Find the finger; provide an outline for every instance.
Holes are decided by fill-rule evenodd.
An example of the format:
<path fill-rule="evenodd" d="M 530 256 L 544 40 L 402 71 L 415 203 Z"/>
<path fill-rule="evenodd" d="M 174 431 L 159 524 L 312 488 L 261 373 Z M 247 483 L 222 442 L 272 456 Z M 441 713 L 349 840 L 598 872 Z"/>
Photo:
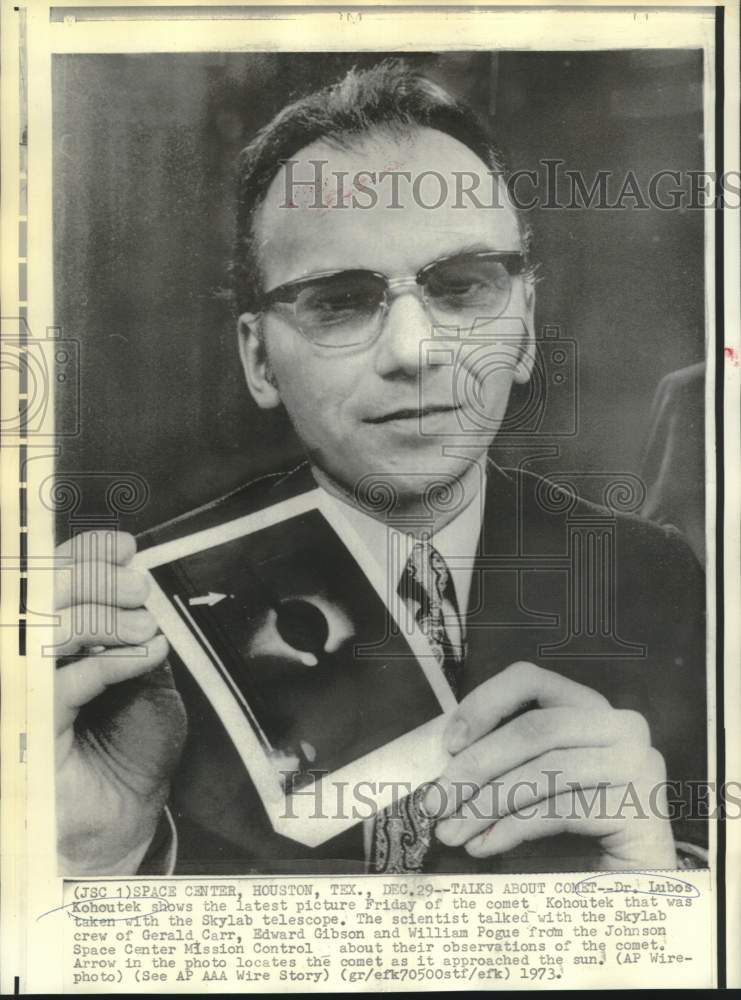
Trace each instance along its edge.
<path fill-rule="evenodd" d="M 623 786 L 632 781 L 649 779 L 653 771 L 652 750 L 618 744 L 611 747 L 551 751 L 513 770 L 477 791 L 460 809 L 437 824 L 436 833 L 439 839 L 450 846 L 460 846 L 506 815 L 525 809 L 535 803 L 577 789 L 592 789 L 592 801 L 597 804 L 608 788 Z M 660 775 L 657 770 L 655 777 L 659 781 Z"/>
<path fill-rule="evenodd" d="M 448 720 L 443 738 L 448 752 L 455 753 L 492 730 L 502 721 L 533 701 L 543 708 L 571 706 L 584 709 L 609 707 L 609 702 L 601 694 L 586 686 L 528 662 L 516 662 L 482 684 L 466 696 Z"/>
<path fill-rule="evenodd" d="M 597 815 L 588 815 L 575 791 L 568 791 L 550 799 L 544 800 L 521 812 L 510 814 L 493 824 L 483 833 L 466 843 L 466 851 L 474 857 L 490 856 L 510 851 L 522 843 L 533 841 L 565 833 L 579 834 L 584 836 L 601 837 L 615 833 L 624 820 L 614 814 L 619 812 L 621 788 L 608 790 L 606 808 Z"/>
<path fill-rule="evenodd" d="M 55 570 L 55 607 L 59 609 L 85 603 L 116 606 L 126 608 L 136 608 L 141 606 L 147 598 L 150 588 L 148 578 L 140 571 L 106 562 L 94 561 L 72 562 L 68 568 Z"/>
<path fill-rule="evenodd" d="M 54 654 L 59 657 L 74 655 L 82 649 L 99 646 L 111 647 L 142 644 L 149 641 L 156 634 L 158 627 L 155 618 L 144 607 L 132 610 L 97 604 L 79 604 L 59 611 L 57 625 L 54 632 Z"/>
<path fill-rule="evenodd" d="M 627 788 L 608 789 L 604 808 L 590 813 L 577 792 L 568 792 L 536 804 L 526 811 L 507 815 L 466 844 L 466 852 L 475 857 L 482 857 L 503 854 L 522 844 L 562 834 L 570 834 L 598 838 L 609 862 L 616 867 L 668 868 L 676 866 L 676 856 L 670 823 L 663 819 L 657 819 L 644 810 L 638 813 L 631 799 L 626 807 Z"/>
<path fill-rule="evenodd" d="M 87 561 L 98 561 L 111 562 L 118 565 L 123 565 L 131 560 L 136 552 L 136 538 L 128 532 L 114 531 L 92 531 L 81 533 L 72 537 L 57 547 L 54 555 L 64 564 L 64 560 Z"/>
<path fill-rule="evenodd" d="M 515 768 L 550 751 L 558 749 L 607 747 L 617 743 L 641 749 L 650 746 L 650 733 L 645 719 L 637 712 L 608 708 L 597 708 L 586 712 L 572 708 L 556 708 L 536 709 L 518 716 L 464 749 L 451 758 L 445 771 L 437 783 L 443 791 L 449 812 L 453 812 L 478 789 Z M 434 801 L 432 789 L 425 802 Z"/>
<path fill-rule="evenodd" d="M 55 717 L 57 734 L 64 732 L 71 727 L 81 707 L 100 695 L 107 687 L 146 673 L 164 662 L 170 648 L 164 635 L 158 634 L 142 647 L 113 648 L 97 655 L 83 658 L 57 670 L 55 678 Z"/>

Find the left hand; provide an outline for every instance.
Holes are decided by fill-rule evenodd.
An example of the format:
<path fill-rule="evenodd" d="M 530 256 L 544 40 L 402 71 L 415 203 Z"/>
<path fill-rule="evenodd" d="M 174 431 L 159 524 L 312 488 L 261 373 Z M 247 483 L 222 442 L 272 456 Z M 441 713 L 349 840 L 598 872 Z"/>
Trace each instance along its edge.
<path fill-rule="evenodd" d="M 661 754 L 651 746 L 648 722 L 638 712 L 614 709 L 601 694 L 581 684 L 526 662 L 516 662 L 478 687 L 462 701 L 449 720 L 444 738 L 453 756 L 446 770 L 427 794 L 427 810 L 441 819 L 436 826 L 437 837 L 448 846 L 464 845 L 470 856 L 481 857 L 504 854 L 522 843 L 564 833 L 580 834 L 598 840 L 603 869 L 674 868 L 677 863 L 665 792 L 665 766 Z M 532 702 L 537 706 L 501 725 L 502 721 Z"/>

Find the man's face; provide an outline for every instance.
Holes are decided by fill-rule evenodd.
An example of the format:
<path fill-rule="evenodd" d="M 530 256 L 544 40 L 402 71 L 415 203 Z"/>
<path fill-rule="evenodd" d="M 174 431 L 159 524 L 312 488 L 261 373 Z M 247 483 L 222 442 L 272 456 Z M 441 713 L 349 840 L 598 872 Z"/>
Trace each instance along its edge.
<path fill-rule="evenodd" d="M 334 349 L 312 343 L 298 330 L 292 311 L 282 305 L 240 320 L 240 344 L 250 391 L 263 408 L 283 404 L 315 467 L 342 491 L 351 492 L 369 476 L 386 479 L 400 495 L 419 495 L 431 484 L 450 477 L 458 479 L 485 453 L 505 413 L 512 382 L 528 379 L 532 354 L 532 290 L 526 278 L 514 276 L 505 325 L 499 320 L 441 337 L 413 285 L 393 292 L 377 339 L 361 347 Z M 314 178 L 313 160 L 326 161 L 325 175 L 330 180 L 322 208 L 314 207 L 314 193 L 294 189 L 293 207 L 287 207 L 284 169 L 273 181 L 256 223 L 265 290 L 319 273 L 355 268 L 379 272 L 391 279 L 407 278 L 432 261 L 470 251 L 520 251 L 521 239 L 516 217 L 506 200 L 499 198 L 499 207 L 481 207 L 459 194 L 461 173 L 480 175 L 479 198 L 486 205 L 497 204 L 487 168 L 472 151 L 451 137 L 432 129 L 418 129 L 401 139 L 378 132 L 345 152 L 318 141 L 294 156 L 293 181 Z M 394 201 L 389 178 L 376 184 L 377 204 L 369 208 L 335 203 L 334 172 L 345 171 L 351 179 L 360 171 L 408 171 L 412 178 L 434 169 L 446 182 L 432 178 L 417 188 L 402 178 Z M 447 198 L 438 208 L 424 207 L 436 202 L 447 185 Z"/>

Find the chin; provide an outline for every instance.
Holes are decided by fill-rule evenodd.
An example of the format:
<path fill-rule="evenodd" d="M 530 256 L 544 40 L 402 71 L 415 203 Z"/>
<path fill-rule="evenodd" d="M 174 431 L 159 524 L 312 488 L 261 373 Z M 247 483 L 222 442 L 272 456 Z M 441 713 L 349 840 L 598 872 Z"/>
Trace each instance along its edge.
<path fill-rule="evenodd" d="M 477 491 L 480 483 L 479 475 L 472 468 L 480 456 L 471 456 L 471 460 L 444 456 L 438 451 L 410 460 L 408 456 L 404 462 L 379 462 L 373 469 L 369 466 L 357 475 L 353 491 L 357 504 L 370 513 L 380 513 L 401 512 L 413 506 L 418 508 L 421 500 L 424 509 L 432 513 L 441 513 L 459 506 L 464 507 L 471 498 L 470 491 Z"/>

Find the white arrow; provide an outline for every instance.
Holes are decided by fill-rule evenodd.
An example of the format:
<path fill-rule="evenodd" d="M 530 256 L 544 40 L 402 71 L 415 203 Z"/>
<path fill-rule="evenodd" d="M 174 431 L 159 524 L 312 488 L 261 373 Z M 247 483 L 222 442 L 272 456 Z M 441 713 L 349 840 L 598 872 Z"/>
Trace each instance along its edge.
<path fill-rule="evenodd" d="M 192 606 L 200 606 L 202 605 L 213 606 L 226 598 L 227 594 L 210 592 L 206 595 L 190 598 L 188 603 Z"/>

